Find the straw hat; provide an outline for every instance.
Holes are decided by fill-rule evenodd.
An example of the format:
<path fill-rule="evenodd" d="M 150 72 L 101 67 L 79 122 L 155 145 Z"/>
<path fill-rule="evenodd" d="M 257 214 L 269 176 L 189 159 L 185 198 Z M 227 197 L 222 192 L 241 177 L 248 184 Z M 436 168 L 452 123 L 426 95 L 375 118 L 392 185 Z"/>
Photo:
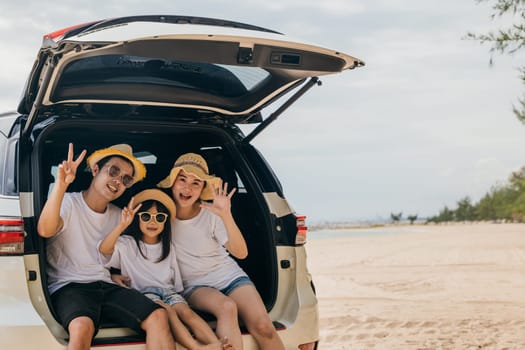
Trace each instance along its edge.
<path fill-rule="evenodd" d="M 146 169 L 142 162 L 133 155 L 132 148 L 127 144 L 117 144 L 104 149 L 100 149 L 93 152 L 87 159 L 87 164 L 91 170 L 100 160 L 109 156 L 120 156 L 125 158 L 129 160 L 132 164 L 134 169 L 134 173 L 133 177 L 134 183 L 142 180 L 146 175 Z"/>
<path fill-rule="evenodd" d="M 134 196 L 134 206 L 149 200 L 153 200 L 157 201 L 161 203 L 169 210 L 170 216 L 173 219 L 176 215 L 176 208 L 174 203 L 172 199 L 166 194 L 160 190 L 156 189 L 148 189 L 140 192 Z"/>
<path fill-rule="evenodd" d="M 213 187 L 219 188 L 222 182 L 221 178 L 209 174 L 208 165 L 203 157 L 194 153 L 187 153 L 180 156 L 175 162 L 168 176 L 156 185 L 159 187 L 164 188 L 171 188 L 177 176 L 182 169 L 187 173 L 191 174 L 206 182 L 206 184 L 200 196 L 200 199 L 205 200 L 213 200 Z"/>

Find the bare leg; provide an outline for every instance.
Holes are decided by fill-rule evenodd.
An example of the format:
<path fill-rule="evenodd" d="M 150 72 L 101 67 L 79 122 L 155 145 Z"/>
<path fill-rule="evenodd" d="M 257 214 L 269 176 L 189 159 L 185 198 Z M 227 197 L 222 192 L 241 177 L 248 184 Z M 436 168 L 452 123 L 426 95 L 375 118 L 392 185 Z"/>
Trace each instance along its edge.
<path fill-rule="evenodd" d="M 68 328 L 70 338 L 69 343 L 67 347 L 68 350 L 89 350 L 91 346 L 91 342 L 95 331 L 95 328 L 92 320 L 88 317 L 84 316 L 79 317 L 75 318 L 69 323 Z"/>
<path fill-rule="evenodd" d="M 229 343 L 237 350 L 243 350 L 242 336 L 239 328 L 238 319 L 237 308 L 234 301 L 217 290 L 212 288 L 202 287 L 204 288 L 199 288 L 191 294 L 188 301 L 196 308 L 213 314 L 217 319 L 217 325 L 216 334 L 221 339 L 227 338 Z"/>
<path fill-rule="evenodd" d="M 176 312 L 182 322 L 189 327 L 196 337 L 201 343 L 206 344 L 220 343 L 220 342 L 217 336 L 210 327 L 206 321 L 205 321 L 186 304 L 184 303 L 178 303 L 171 306 Z"/>
<path fill-rule="evenodd" d="M 163 309 L 157 309 L 151 313 L 141 324 L 142 329 L 146 332 L 146 350 L 175 350 L 175 342 L 171 333 L 168 321 L 167 311 Z"/>
<path fill-rule="evenodd" d="M 255 338 L 261 350 L 284 350 L 284 345 L 273 325 L 265 307 L 259 294 L 253 285 L 242 285 L 231 292 L 229 296 L 236 302 L 239 312 L 239 313 L 251 335 Z"/>

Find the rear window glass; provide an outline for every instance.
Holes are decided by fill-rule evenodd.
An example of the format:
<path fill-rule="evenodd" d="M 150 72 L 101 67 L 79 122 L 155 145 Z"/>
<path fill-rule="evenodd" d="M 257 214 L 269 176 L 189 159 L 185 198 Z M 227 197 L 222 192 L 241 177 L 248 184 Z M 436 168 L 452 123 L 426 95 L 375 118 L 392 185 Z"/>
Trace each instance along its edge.
<path fill-rule="evenodd" d="M 66 88 L 94 84 L 136 84 L 183 88 L 210 93 L 216 96 L 231 97 L 239 97 L 254 89 L 270 75 L 266 70 L 256 67 L 244 67 L 174 60 L 126 55 L 105 55 L 80 59 L 67 65 L 62 74 L 58 85 L 62 88 Z"/>

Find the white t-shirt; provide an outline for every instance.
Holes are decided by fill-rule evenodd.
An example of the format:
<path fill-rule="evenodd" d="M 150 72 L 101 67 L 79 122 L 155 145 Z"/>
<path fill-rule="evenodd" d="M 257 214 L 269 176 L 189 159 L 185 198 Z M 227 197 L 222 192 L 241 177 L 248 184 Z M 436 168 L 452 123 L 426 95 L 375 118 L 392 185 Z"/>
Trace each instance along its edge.
<path fill-rule="evenodd" d="M 112 267 L 120 269 L 123 276 L 128 276 L 130 279 L 131 287 L 140 291 L 143 291 L 145 287 L 156 287 L 173 289 L 177 292 L 182 292 L 182 280 L 176 258 L 176 253 L 172 244 L 169 255 L 163 261 L 157 262 L 162 253 L 162 243 L 151 244 L 147 244 L 140 240 L 139 243 L 146 258 L 141 254 L 134 238 L 127 235 L 122 235 L 117 240 L 114 251 L 105 267 Z"/>
<path fill-rule="evenodd" d="M 65 193 L 60 212 L 64 224 L 61 230 L 52 237 L 47 240 L 47 264 L 48 284 L 50 293 L 54 293 L 58 289 L 71 282 L 80 282 L 84 283 L 98 281 L 103 281 L 111 283 L 110 273 L 103 265 L 98 253 L 97 244 L 105 235 L 113 229 L 120 219 L 120 209 L 114 205 L 110 203 L 104 213 L 98 213 L 92 210 L 85 202 L 81 192 Z"/>
<path fill-rule="evenodd" d="M 216 288 L 220 290 L 226 287 L 235 279 L 247 275 L 230 255 L 224 246 L 228 239 L 227 232 L 222 220 L 216 215 L 205 209 L 201 209 L 200 213 L 195 217 L 191 219 L 185 220 L 174 219 L 172 223 L 172 240 L 174 244 L 185 290 L 195 286 L 208 286 Z"/>

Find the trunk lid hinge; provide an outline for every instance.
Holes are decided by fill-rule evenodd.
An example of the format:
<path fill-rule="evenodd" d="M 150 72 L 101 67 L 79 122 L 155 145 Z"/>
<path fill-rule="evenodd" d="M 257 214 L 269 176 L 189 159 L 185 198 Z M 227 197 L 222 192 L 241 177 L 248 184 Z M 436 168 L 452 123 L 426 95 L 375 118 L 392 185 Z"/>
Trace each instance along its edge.
<path fill-rule="evenodd" d="M 33 103 L 26 122 L 21 134 L 22 137 L 26 137 L 31 130 L 36 120 L 44 95 L 47 91 L 51 77 L 53 71 L 55 67 L 54 58 L 50 57 L 47 66 L 43 75 L 42 81 L 39 88 L 38 87 L 38 92 Z"/>

